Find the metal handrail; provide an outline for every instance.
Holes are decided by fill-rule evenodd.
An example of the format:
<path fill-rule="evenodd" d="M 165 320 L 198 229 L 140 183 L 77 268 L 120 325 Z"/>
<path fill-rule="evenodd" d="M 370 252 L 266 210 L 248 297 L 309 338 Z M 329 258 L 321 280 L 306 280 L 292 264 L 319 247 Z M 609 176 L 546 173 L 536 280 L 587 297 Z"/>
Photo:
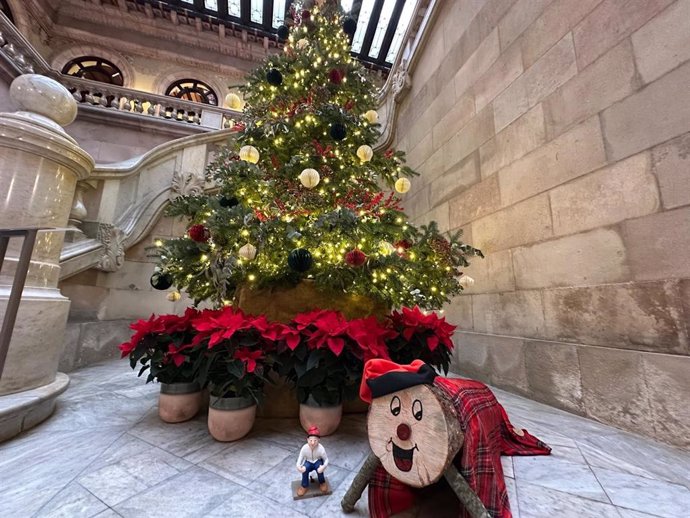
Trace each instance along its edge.
<path fill-rule="evenodd" d="M 16 320 L 19 305 L 24 287 L 37 234 L 39 231 L 56 230 L 52 228 L 41 227 L 33 228 L 0 229 L 0 271 L 3 264 L 10 237 L 24 237 L 22 247 L 13 279 L 11 291 L 0 331 L 0 377 L 1 379 Z"/>

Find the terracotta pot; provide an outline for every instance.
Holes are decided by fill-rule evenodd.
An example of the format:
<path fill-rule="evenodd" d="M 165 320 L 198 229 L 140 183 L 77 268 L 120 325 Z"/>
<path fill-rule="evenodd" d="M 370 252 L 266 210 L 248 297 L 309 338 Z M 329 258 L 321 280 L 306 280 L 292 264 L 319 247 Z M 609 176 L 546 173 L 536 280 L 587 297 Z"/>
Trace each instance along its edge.
<path fill-rule="evenodd" d="M 306 403 L 300 404 L 299 414 L 300 422 L 305 432 L 312 426 L 317 426 L 322 436 L 330 435 L 336 431 L 341 421 L 343 407 L 342 403 L 334 406 L 321 406 L 310 396 Z"/>
<path fill-rule="evenodd" d="M 225 442 L 238 440 L 248 434 L 251 430 L 255 420 L 257 407 L 255 402 L 252 398 L 231 397 L 221 398 L 211 395 L 209 404 L 208 425 L 209 431 L 213 438 L 218 441 Z"/>
<path fill-rule="evenodd" d="M 161 383 L 159 399 L 159 416 L 164 422 L 173 423 L 183 422 L 192 419 L 200 411 L 202 400 L 202 393 L 198 383 L 193 382 L 189 383 Z"/>

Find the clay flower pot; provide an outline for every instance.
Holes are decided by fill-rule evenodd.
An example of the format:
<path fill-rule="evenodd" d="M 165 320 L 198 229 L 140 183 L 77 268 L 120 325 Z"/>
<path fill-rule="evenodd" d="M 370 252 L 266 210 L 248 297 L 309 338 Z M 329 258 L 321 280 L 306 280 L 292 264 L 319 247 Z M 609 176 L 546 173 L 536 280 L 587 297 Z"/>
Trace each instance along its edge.
<path fill-rule="evenodd" d="M 339 425 L 341 420 L 343 407 L 342 403 L 332 406 L 325 406 L 318 403 L 310 396 L 305 403 L 300 404 L 299 415 L 301 425 L 306 432 L 313 426 L 317 426 L 321 432 L 321 436 L 326 436 L 335 432 Z"/>
<path fill-rule="evenodd" d="M 195 382 L 189 383 L 161 383 L 159 399 L 159 416 L 164 422 L 173 423 L 183 422 L 192 419 L 200 411 L 202 400 L 202 393 L 199 384 Z"/>
<path fill-rule="evenodd" d="M 223 442 L 235 441 L 245 436 L 252 429 L 255 419 L 257 406 L 253 398 L 233 397 L 222 398 L 211 395 L 209 404 L 208 423 L 209 432 L 215 440 Z"/>

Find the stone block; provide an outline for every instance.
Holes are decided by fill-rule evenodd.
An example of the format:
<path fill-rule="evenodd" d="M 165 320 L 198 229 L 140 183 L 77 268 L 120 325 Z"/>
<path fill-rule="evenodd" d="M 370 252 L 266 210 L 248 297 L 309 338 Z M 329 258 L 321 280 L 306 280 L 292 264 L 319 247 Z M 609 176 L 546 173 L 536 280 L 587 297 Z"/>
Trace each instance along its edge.
<path fill-rule="evenodd" d="M 607 157 L 612 160 L 618 160 L 690 131 L 690 88 L 684 87 L 690 84 L 690 61 L 634 94 L 605 110 L 602 115 L 603 129 L 607 144 Z"/>
<path fill-rule="evenodd" d="M 651 162 L 649 153 L 644 152 L 555 188 L 549 192 L 555 235 L 564 235 L 613 224 L 626 220 L 655 212 L 660 207 L 655 176 L 651 172 Z"/>
<path fill-rule="evenodd" d="M 70 309 L 70 319 L 86 320 L 96 318 L 101 308 L 106 302 L 109 291 L 104 287 L 77 284 L 66 282 L 60 285 L 60 290 L 65 297 L 69 298 L 71 302 Z"/>
<path fill-rule="evenodd" d="M 545 145 L 544 145 L 499 171 L 498 176 L 503 206 L 511 204 L 552 188 L 599 168 L 607 162 L 598 117 L 593 117 Z"/>
<path fill-rule="evenodd" d="M 154 271 L 154 265 L 126 260 L 120 269 L 114 272 L 105 272 L 101 275 L 99 285 L 105 288 L 109 288 L 135 291 L 140 290 L 151 290 L 150 278 Z M 149 260 L 153 261 L 153 257 Z"/>
<path fill-rule="evenodd" d="M 431 133 L 428 133 L 421 138 L 421 140 L 416 140 L 417 144 L 407 153 L 406 159 L 407 163 L 412 169 L 416 169 L 430 157 L 433 151 L 432 142 L 432 137 Z"/>
<path fill-rule="evenodd" d="M 545 330 L 541 291 L 518 291 L 512 292 L 489 294 L 480 294 L 472 295 L 474 329 L 476 332 L 526 337 L 542 337 Z"/>
<path fill-rule="evenodd" d="M 483 6 L 484 1 L 474 1 L 472 2 L 450 2 L 445 5 L 441 13 L 443 24 L 444 46 L 446 50 L 451 49 L 459 39 Z"/>
<path fill-rule="evenodd" d="M 98 316 L 100 320 L 112 320 L 125 319 L 130 320 L 134 319 L 147 318 L 153 313 L 158 314 L 173 313 L 175 308 L 175 304 L 166 300 L 166 293 L 162 291 L 145 291 L 111 290 L 109 295 L 107 304 L 102 307 Z"/>
<path fill-rule="evenodd" d="M 626 262 L 625 249 L 621 236 L 614 229 L 596 229 L 596 230 L 548 241 L 531 246 L 513 249 L 513 259 L 516 288 L 521 289 L 530 289 L 546 287 L 594 285 L 605 283 L 626 281 L 630 279 L 630 273 Z"/>
<path fill-rule="evenodd" d="M 682 309 L 683 305 L 681 288 L 677 282 L 651 282 L 647 283 L 630 283 L 544 290 L 544 312 L 546 324 L 546 336 L 550 339 L 635 350 L 687 354 L 688 348 L 688 323 Z"/>
<path fill-rule="evenodd" d="M 553 233 L 548 198 L 545 194 L 524 201 L 472 222 L 472 233 L 474 241 L 474 246 L 487 253 L 536 242 L 549 238 Z"/>
<path fill-rule="evenodd" d="M 451 83 L 447 83 L 437 88 L 439 93 L 427 109 L 431 115 L 432 125 L 437 121 L 439 121 L 448 114 L 451 109 L 455 106 L 456 101 L 454 85 Z"/>
<path fill-rule="evenodd" d="M 505 250 L 492 253 L 486 254 L 484 258 L 472 258 L 470 267 L 463 268 L 463 272 L 477 281 L 474 285 L 465 288 L 464 293 L 470 294 L 503 292 L 515 290 L 515 279 L 513 269 L 512 254 L 511 250 Z"/>
<path fill-rule="evenodd" d="M 479 26 L 479 32 L 482 37 L 483 38 L 496 28 L 500 21 L 512 7 L 516 0 L 487 0 L 482 9 L 477 16 L 477 22 Z"/>
<path fill-rule="evenodd" d="M 453 103 L 451 108 L 446 111 L 445 114 L 434 120 L 439 120 L 432 129 L 433 145 L 434 150 L 438 149 L 461 129 L 475 114 L 474 98 L 471 93 L 467 93 Z"/>
<path fill-rule="evenodd" d="M 545 109 L 548 136 L 552 137 L 559 135 L 568 127 L 606 108 L 631 94 L 635 89 L 635 68 L 631 44 L 626 39 L 583 70 L 553 93 L 545 102 Z"/>
<path fill-rule="evenodd" d="M 460 295 L 452 298 L 450 303 L 444 306 L 444 316 L 448 322 L 453 325 L 458 326 L 459 330 L 473 330 L 472 303 L 471 296 L 467 295 Z"/>
<path fill-rule="evenodd" d="M 652 152 L 652 168 L 657 178 L 661 195 L 662 204 L 665 209 L 669 209 L 690 204 L 690 132 L 680 137 L 654 148 Z"/>
<path fill-rule="evenodd" d="M 490 375 L 489 356 L 487 348 L 482 343 L 476 343 L 467 337 L 470 333 L 460 332 L 455 332 L 454 339 L 454 347 L 450 370 L 472 379 L 480 380 L 488 384 Z"/>
<path fill-rule="evenodd" d="M 426 183 L 431 183 L 445 172 L 446 168 L 443 159 L 443 149 L 438 149 L 432 153 L 432 154 L 416 171 L 422 175 L 422 177 Z M 414 178 L 412 181 L 415 182 Z"/>
<path fill-rule="evenodd" d="M 454 224 L 462 225 L 492 213 L 501 208 L 501 204 L 497 178 L 495 175 L 471 186 L 454 198 L 450 200 L 449 204 L 450 208 L 450 217 Z"/>
<path fill-rule="evenodd" d="M 56 400 L 52 398 L 41 402 L 31 408 L 25 416 L 22 425 L 22 429 L 27 430 L 32 428 L 38 424 L 44 421 L 53 414 L 56 404 Z"/>
<path fill-rule="evenodd" d="M 653 81 L 683 62 L 690 59 L 690 33 L 687 23 L 690 18 L 690 0 L 679 0 L 647 23 L 631 36 L 639 73 L 645 83 Z"/>
<path fill-rule="evenodd" d="M 578 64 L 581 70 L 609 49 L 643 25 L 674 0 L 603 0 L 573 31 L 574 40 Z"/>
<path fill-rule="evenodd" d="M 531 396 L 535 399 L 580 414 L 584 413 L 584 407 L 581 382 L 581 376 L 577 353 L 577 346 L 555 342 L 525 340 L 524 345 L 525 362 L 527 373 L 527 380 Z"/>
<path fill-rule="evenodd" d="M 479 180 L 478 153 L 473 153 L 458 164 L 456 168 L 450 170 L 432 181 L 430 185 L 430 198 L 435 204 L 449 199 L 473 185 Z"/>
<path fill-rule="evenodd" d="M 509 124 L 549 95 L 577 73 L 572 37 L 569 33 L 564 37 L 517 79 L 493 100 L 496 131 L 500 131 Z"/>
<path fill-rule="evenodd" d="M 480 161 L 481 177 L 486 178 L 494 173 L 530 152 L 545 142 L 545 133 L 543 109 L 541 102 L 504 129 L 480 148 Z"/>
<path fill-rule="evenodd" d="M 533 21 L 538 18 L 552 0 L 518 0 L 500 21 L 498 26 L 501 48 L 502 50 L 508 48 Z"/>
<path fill-rule="evenodd" d="M 449 205 L 447 201 L 434 207 L 419 219 L 421 224 L 427 224 L 434 220 L 437 223 L 439 231 L 443 233 L 450 229 L 449 210 Z"/>
<path fill-rule="evenodd" d="M 443 158 L 447 168 L 452 167 L 477 149 L 494 135 L 494 118 L 492 105 L 488 105 L 474 117 L 457 133 L 442 146 Z"/>
<path fill-rule="evenodd" d="M 402 204 L 407 215 L 411 218 L 416 218 L 424 214 L 430 210 L 429 195 L 429 185 L 421 184 L 421 179 L 412 179 L 412 190 L 402 197 Z M 420 183 L 420 187 L 416 187 L 418 181 Z"/>
<path fill-rule="evenodd" d="M 628 254 L 628 260 L 635 279 L 648 280 L 690 277 L 690 207 L 685 207 L 626 221 L 623 225 L 623 235 Z"/>
<path fill-rule="evenodd" d="M 500 53 L 499 43 L 498 30 L 494 29 L 481 43 L 458 71 L 454 78 L 455 92 L 457 99 L 461 98 L 482 75 L 488 70 L 491 65 L 498 57 Z"/>
<path fill-rule="evenodd" d="M 70 372 L 75 369 L 79 352 L 81 329 L 81 323 L 77 322 L 71 322 L 68 320 L 65 332 L 65 345 L 59 360 L 58 370 L 61 372 Z"/>
<path fill-rule="evenodd" d="M 603 0 L 579 0 L 575 3 L 571 0 L 555 0 L 543 11 L 542 15 L 533 22 L 522 35 L 521 42 L 524 66 L 528 68 L 550 48 L 580 22 L 580 20 Z"/>
<path fill-rule="evenodd" d="M 521 50 L 518 45 L 514 45 L 502 53 L 486 72 L 475 82 L 472 89 L 475 97 L 475 108 L 478 112 L 490 102 L 501 92 L 523 73 L 523 68 Z"/>
<path fill-rule="evenodd" d="M 586 415 L 596 420 L 613 424 L 628 429 L 654 429 L 650 408 L 648 388 L 643 370 L 642 352 L 587 346 L 579 346 L 577 350 L 581 374 L 583 397 Z"/>
<path fill-rule="evenodd" d="M 77 368 L 96 363 L 109 359 L 120 358 L 120 353 L 118 346 L 122 343 L 128 341 L 134 332 L 129 328 L 130 320 L 125 320 L 113 320 L 86 322 L 82 324 L 82 331 L 80 339 L 79 354 L 75 363 L 75 368 Z M 141 318 L 148 318 L 147 314 Z"/>
<path fill-rule="evenodd" d="M 651 410 L 651 414 L 654 424 L 655 435 L 661 440 L 667 441 L 685 448 L 690 447 L 690 406 L 688 402 L 690 398 L 690 357 L 655 354 L 643 354 L 643 362 L 646 382 L 648 386 Z"/>

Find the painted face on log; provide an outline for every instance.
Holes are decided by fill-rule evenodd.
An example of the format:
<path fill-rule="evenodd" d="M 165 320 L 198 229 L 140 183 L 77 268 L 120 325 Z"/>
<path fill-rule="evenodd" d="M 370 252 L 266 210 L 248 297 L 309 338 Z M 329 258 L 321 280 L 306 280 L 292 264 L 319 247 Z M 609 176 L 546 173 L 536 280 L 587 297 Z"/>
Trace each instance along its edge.
<path fill-rule="evenodd" d="M 384 467 L 393 477 L 413 487 L 424 487 L 438 480 L 446 469 L 449 453 L 448 427 L 445 414 L 437 395 L 426 385 L 419 385 L 373 399 L 368 417 L 368 432 L 371 449 L 381 461 Z"/>

